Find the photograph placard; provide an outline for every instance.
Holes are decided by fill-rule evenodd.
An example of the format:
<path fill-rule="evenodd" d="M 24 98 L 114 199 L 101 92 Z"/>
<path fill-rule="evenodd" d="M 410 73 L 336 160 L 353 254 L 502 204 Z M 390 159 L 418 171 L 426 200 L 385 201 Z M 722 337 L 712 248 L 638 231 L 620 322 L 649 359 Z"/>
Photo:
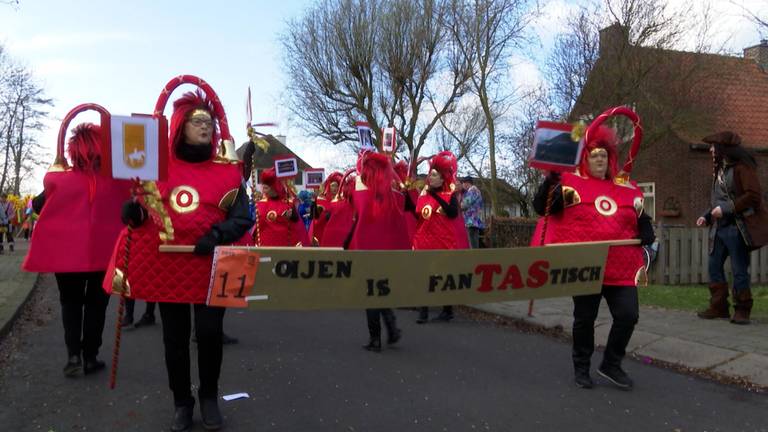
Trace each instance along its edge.
<path fill-rule="evenodd" d="M 396 129 L 393 127 L 387 127 L 383 129 L 382 138 L 382 152 L 395 153 L 397 146 L 397 138 Z"/>
<path fill-rule="evenodd" d="M 298 174 L 298 162 L 296 158 L 289 156 L 283 157 L 275 157 L 274 163 L 277 178 L 293 177 Z"/>
<path fill-rule="evenodd" d="M 545 121 L 538 121 L 536 127 L 533 146 L 532 156 L 530 162 L 530 166 L 542 169 L 556 171 L 566 171 L 571 170 L 579 164 L 583 147 L 583 141 L 574 141 L 571 133 L 573 129 L 573 125 L 565 123 L 560 123 Z"/>
<path fill-rule="evenodd" d="M 366 122 L 356 122 L 356 124 L 361 150 L 366 150 L 375 151 L 377 150 L 373 142 L 372 135 L 372 131 L 369 124 Z"/>
<path fill-rule="evenodd" d="M 308 169 L 304 170 L 304 186 L 307 188 L 319 188 L 322 184 L 324 180 L 324 169 L 320 168 L 314 169 L 313 167 Z"/>

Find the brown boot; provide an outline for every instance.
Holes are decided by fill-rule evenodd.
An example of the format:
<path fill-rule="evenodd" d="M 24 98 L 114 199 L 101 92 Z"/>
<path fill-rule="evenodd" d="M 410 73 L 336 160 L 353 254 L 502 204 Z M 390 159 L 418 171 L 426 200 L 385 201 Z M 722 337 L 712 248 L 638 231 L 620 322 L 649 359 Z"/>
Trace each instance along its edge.
<path fill-rule="evenodd" d="M 710 293 L 711 295 L 709 307 L 705 310 L 701 311 L 696 314 L 703 319 L 730 318 L 729 312 L 728 293 L 728 287 L 727 283 L 711 283 L 709 287 Z"/>
<path fill-rule="evenodd" d="M 750 315 L 753 304 L 753 301 L 750 289 L 744 289 L 734 294 L 734 309 L 735 311 L 733 317 L 730 322 L 734 324 L 745 325 L 750 324 Z"/>

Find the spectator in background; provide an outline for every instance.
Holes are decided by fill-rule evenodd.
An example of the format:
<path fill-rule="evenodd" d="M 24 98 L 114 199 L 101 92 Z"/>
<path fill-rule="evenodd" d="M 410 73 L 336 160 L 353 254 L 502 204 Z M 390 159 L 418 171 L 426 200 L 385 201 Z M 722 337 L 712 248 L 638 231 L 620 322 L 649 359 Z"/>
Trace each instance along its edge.
<path fill-rule="evenodd" d="M 10 223 L 15 213 L 14 207 L 12 202 L 8 200 L 9 194 L 5 193 L 0 196 L 0 254 L 4 254 L 4 242 L 6 238 L 8 240 L 10 253 L 14 251 L 13 225 Z"/>
<path fill-rule="evenodd" d="M 483 207 L 483 199 L 480 191 L 474 184 L 473 179 L 469 176 L 462 178 L 463 197 L 462 195 L 461 208 L 468 233 L 471 248 L 479 248 L 480 231 L 485 228 L 481 218 L 481 214 Z"/>
<path fill-rule="evenodd" d="M 298 195 L 298 209 L 299 215 L 304 225 L 306 230 L 309 231 L 309 227 L 311 223 L 312 219 L 312 211 L 313 195 L 311 191 L 305 190 L 301 190 Z"/>
<path fill-rule="evenodd" d="M 768 210 L 762 200 L 762 192 L 757 172 L 757 164 L 753 156 L 741 146 L 741 138 L 736 133 L 725 131 L 703 138 L 703 142 L 709 144 L 713 160 L 713 173 L 710 209 L 696 221 L 697 226 L 709 226 L 709 274 L 711 299 L 707 309 L 698 313 L 701 319 L 731 318 L 733 324 L 749 324 L 753 301 L 750 288 L 750 252 L 768 243 Z M 730 256 L 733 273 L 734 316 L 730 317 L 728 298 L 728 284 L 724 269 L 725 259 Z"/>

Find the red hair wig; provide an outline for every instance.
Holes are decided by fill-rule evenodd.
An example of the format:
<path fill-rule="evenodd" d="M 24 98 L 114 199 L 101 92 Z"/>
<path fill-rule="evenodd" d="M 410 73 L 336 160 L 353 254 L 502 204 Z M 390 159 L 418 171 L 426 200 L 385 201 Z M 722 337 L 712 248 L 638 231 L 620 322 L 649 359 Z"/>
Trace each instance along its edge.
<path fill-rule="evenodd" d="M 451 185 L 455 185 L 456 181 L 457 165 L 457 160 L 454 154 L 449 151 L 442 151 L 435 155 L 430 160 L 430 171 L 434 169 L 440 174 L 444 181 L 442 188 L 445 191 L 451 191 Z"/>
<path fill-rule="evenodd" d="M 185 93 L 173 103 L 174 110 L 170 122 L 170 138 L 171 154 L 175 155 L 175 148 L 184 138 L 184 126 L 190 114 L 196 109 L 201 109 L 207 111 L 211 116 L 213 122 L 211 142 L 212 152 L 211 157 L 215 157 L 219 139 L 218 126 L 217 128 L 218 119 L 215 114 L 214 106 L 208 97 L 198 89 L 194 92 L 189 92 Z"/>
<path fill-rule="evenodd" d="M 286 189 L 284 184 L 282 180 L 276 176 L 275 168 L 270 168 L 262 171 L 260 178 L 260 183 L 267 185 L 275 191 L 278 199 L 282 199 L 286 197 Z"/>
<path fill-rule="evenodd" d="M 394 170 L 398 177 L 401 183 L 406 183 L 410 176 L 408 170 L 409 172 L 409 163 L 404 160 L 399 160 L 394 166 Z"/>
<path fill-rule="evenodd" d="M 618 170 L 617 165 L 617 146 L 618 140 L 614 130 L 605 126 L 600 126 L 591 134 L 589 134 L 589 141 L 585 143 L 581 158 L 581 161 L 578 170 L 580 175 L 584 177 L 590 176 L 589 162 L 588 160 L 590 152 L 595 149 L 602 148 L 606 150 L 608 154 L 608 162 L 607 179 L 613 179 L 616 175 Z"/>
<path fill-rule="evenodd" d="M 323 185 L 323 196 L 327 199 L 332 199 L 330 189 L 331 183 L 337 182 L 339 188 L 337 191 L 341 189 L 341 181 L 343 177 L 342 172 L 334 171 L 327 177 Z"/>
<path fill-rule="evenodd" d="M 361 181 L 367 188 L 371 192 L 373 205 L 368 209 L 370 214 L 376 216 L 384 212 L 390 211 L 394 206 L 394 199 L 392 193 L 392 188 L 395 176 L 390 157 L 383 154 L 372 152 L 364 152 L 360 154 L 358 162 L 360 173 Z"/>
<path fill-rule="evenodd" d="M 101 156 L 101 127 L 91 123 L 82 123 L 72 130 L 72 135 L 68 143 L 67 153 L 72 164 L 74 170 L 96 173 L 100 168 Z"/>

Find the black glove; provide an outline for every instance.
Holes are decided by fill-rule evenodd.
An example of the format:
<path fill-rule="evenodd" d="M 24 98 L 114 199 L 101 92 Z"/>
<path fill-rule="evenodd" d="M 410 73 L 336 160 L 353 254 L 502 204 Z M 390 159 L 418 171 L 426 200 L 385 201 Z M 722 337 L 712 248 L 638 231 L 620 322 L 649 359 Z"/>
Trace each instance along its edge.
<path fill-rule="evenodd" d="M 638 236 L 641 241 L 641 245 L 644 246 L 652 244 L 655 240 L 655 235 L 651 220 L 651 219 L 648 215 L 644 214 L 638 218 L 638 226 L 639 236 Z"/>
<path fill-rule="evenodd" d="M 561 173 L 557 171 L 549 171 L 546 177 L 546 181 L 551 184 L 556 184 L 560 182 L 561 180 Z"/>
<path fill-rule="evenodd" d="M 219 238 L 213 229 L 203 236 L 199 238 L 196 244 L 194 249 L 194 253 L 198 255 L 209 255 L 213 253 L 214 249 L 219 243 Z"/>
<path fill-rule="evenodd" d="M 139 203 L 132 200 L 129 200 L 122 205 L 121 212 L 121 219 L 124 224 L 135 228 L 141 226 L 146 219 L 148 215 L 147 211 Z"/>

